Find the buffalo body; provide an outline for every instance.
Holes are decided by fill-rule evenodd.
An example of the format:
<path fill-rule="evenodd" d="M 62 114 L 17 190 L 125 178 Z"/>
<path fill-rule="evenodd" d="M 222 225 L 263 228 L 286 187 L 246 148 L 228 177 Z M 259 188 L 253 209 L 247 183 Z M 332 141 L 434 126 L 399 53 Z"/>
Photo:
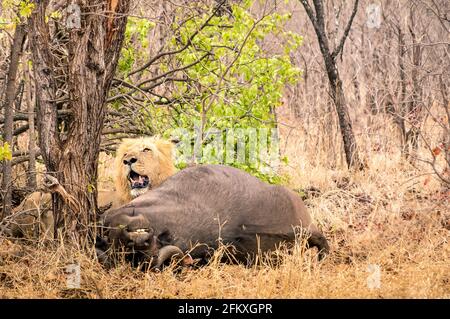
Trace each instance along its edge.
<path fill-rule="evenodd" d="M 173 245 L 190 254 L 194 258 L 207 259 L 212 250 L 216 249 L 220 243 L 234 246 L 233 255 L 236 260 L 244 262 L 257 253 L 274 250 L 281 243 L 293 243 L 300 229 L 307 237 L 309 246 L 315 246 L 320 250 L 319 257 L 329 251 L 326 239 L 313 223 L 305 206 L 299 196 L 285 187 L 269 185 L 239 169 L 220 165 L 203 165 L 184 169 L 171 177 L 158 187 L 136 198 L 128 204 L 105 214 L 104 225 L 108 229 L 107 236 L 108 242 L 122 245 L 134 251 L 148 251 L 147 256 L 156 256 L 160 248 L 166 245 Z"/>

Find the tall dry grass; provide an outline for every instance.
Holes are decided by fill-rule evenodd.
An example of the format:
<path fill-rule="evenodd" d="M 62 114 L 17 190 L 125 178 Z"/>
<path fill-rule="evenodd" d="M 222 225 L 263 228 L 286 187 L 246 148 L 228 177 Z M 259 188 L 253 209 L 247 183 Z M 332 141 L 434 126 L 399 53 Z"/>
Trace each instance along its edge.
<path fill-rule="evenodd" d="M 357 130 L 358 141 L 370 167 L 366 172 L 350 173 L 344 168 L 339 158 L 331 159 L 326 138 L 320 129 L 302 128 L 297 120 L 281 109 L 280 115 L 282 143 L 282 152 L 291 159 L 284 172 L 291 176 L 288 187 L 300 190 L 313 217 L 330 242 L 332 253 L 324 260 L 318 263 L 315 250 L 304 251 L 299 244 L 293 254 L 284 254 L 284 260 L 279 266 L 264 262 L 252 267 L 247 267 L 214 263 L 198 270 L 184 269 L 180 274 L 168 270 L 158 273 L 135 270 L 124 264 L 110 270 L 103 269 L 95 260 L 92 253 L 88 254 L 73 246 L 51 244 L 43 245 L 15 242 L 0 238 L 0 297 L 7 298 L 419 298 L 450 298 L 450 199 L 440 192 L 440 183 L 431 177 L 426 167 L 419 171 L 402 160 L 396 147 L 394 132 L 387 123 L 378 123 L 379 131 L 366 132 L 361 125 Z M 79 289 L 67 289 L 65 267 L 73 262 L 81 265 L 81 285 Z M 101 162 L 102 188 L 111 187 L 110 174 L 110 159 L 104 157 Z M 374 274 L 370 265 L 376 265 L 380 271 L 379 286 L 371 287 L 370 281 Z"/>

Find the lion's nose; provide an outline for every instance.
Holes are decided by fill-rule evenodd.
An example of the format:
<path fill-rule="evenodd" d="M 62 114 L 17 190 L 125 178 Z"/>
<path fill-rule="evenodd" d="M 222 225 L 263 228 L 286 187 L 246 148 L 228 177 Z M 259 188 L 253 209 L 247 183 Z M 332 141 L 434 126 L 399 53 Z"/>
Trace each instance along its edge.
<path fill-rule="evenodd" d="M 138 161 L 137 160 L 136 158 L 130 158 L 132 159 L 126 160 L 123 161 L 124 165 L 130 165 Z"/>

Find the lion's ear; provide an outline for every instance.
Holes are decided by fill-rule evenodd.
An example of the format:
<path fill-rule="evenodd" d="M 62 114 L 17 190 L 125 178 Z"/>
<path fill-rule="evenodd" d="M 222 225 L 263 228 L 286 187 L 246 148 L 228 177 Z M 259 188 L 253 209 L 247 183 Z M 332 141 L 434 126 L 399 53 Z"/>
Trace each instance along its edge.
<path fill-rule="evenodd" d="M 154 142 L 156 143 L 155 144 L 159 152 L 160 152 L 166 157 L 170 159 L 173 155 L 174 146 L 172 142 L 162 140 L 158 140 Z"/>
<path fill-rule="evenodd" d="M 127 151 L 133 143 L 135 143 L 136 142 L 132 140 L 134 139 L 126 138 L 124 140 L 123 138 L 119 146 L 116 151 L 116 156 L 115 156 L 117 161 L 122 162 L 122 157 Z"/>

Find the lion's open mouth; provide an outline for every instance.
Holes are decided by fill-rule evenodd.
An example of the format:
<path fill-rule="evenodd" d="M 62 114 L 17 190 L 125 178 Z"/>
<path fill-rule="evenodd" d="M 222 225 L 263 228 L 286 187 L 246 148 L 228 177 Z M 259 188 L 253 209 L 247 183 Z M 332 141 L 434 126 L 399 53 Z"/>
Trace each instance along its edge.
<path fill-rule="evenodd" d="M 135 189 L 146 188 L 149 186 L 149 180 L 148 176 L 144 175 L 141 175 L 132 170 L 131 170 L 128 177 L 130 182 L 131 189 Z"/>

